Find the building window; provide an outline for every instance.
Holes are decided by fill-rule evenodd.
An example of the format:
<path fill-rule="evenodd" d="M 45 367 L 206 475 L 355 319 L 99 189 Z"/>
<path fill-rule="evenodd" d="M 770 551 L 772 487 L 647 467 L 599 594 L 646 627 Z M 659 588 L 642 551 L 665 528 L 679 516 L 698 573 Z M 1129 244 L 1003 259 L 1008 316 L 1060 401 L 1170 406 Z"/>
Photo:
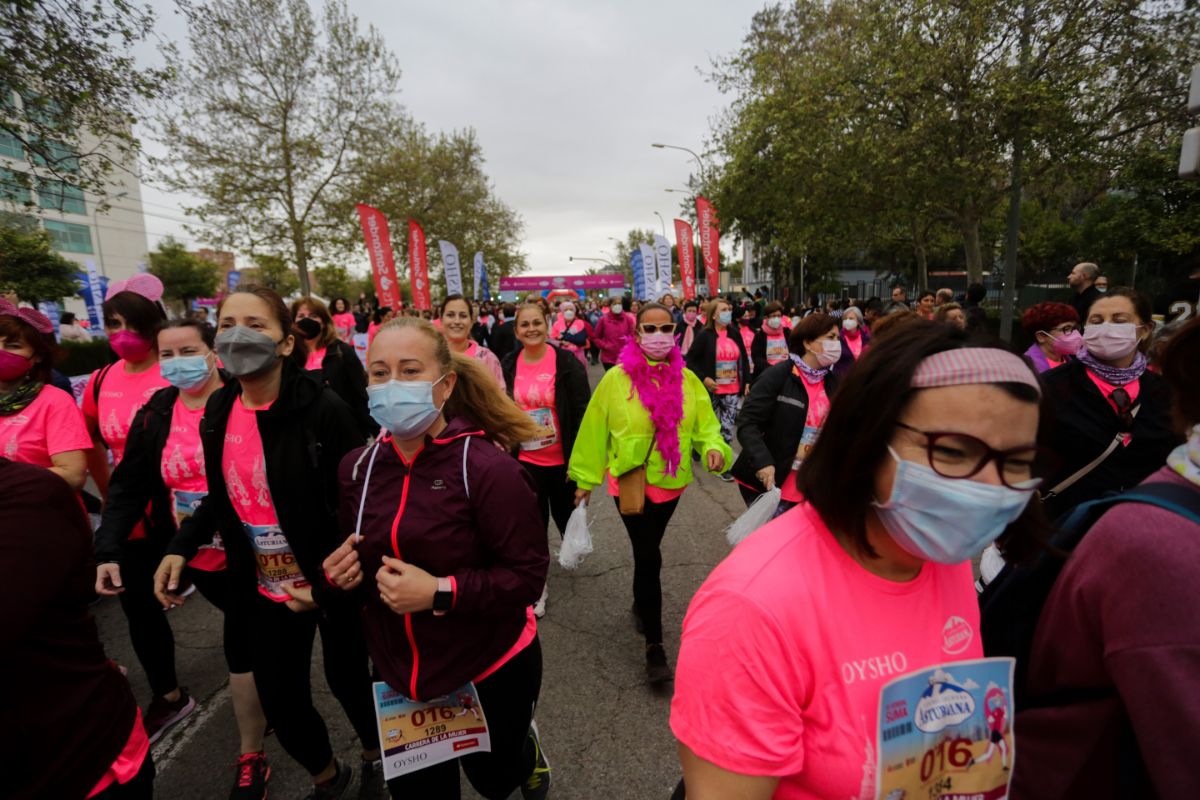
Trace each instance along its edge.
<path fill-rule="evenodd" d="M 24 176 L 9 169 L 0 167 L 0 200 L 6 200 L 16 204 L 33 204 L 30 190 L 23 182 Z"/>
<path fill-rule="evenodd" d="M 51 139 L 43 139 L 32 143 L 31 161 L 38 166 L 49 166 L 57 171 L 75 173 L 79 171 L 79 159 L 76 151 L 62 143 Z"/>
<path fill-rule="evenodd" d="M 22 160 L 25 156 L 20 142 L 17 137 L 5 130 L 0 130 L 0 155 Z"/>
<path fill-rule="evenodd" d="M 89 254 L 93 253 L 91 235 L 89 226 L 49 220 L 43 220 L 43 226 L 50 235 L 55 248 L 59 251 Z"/>
<path fill-rule="evenodd" d="M 55 179 L 39 178 L 37 188 L 39 205 L 44 208 L 82 215 L 86 213 L 86 207 L 82 190 L 63 181 Z"/>

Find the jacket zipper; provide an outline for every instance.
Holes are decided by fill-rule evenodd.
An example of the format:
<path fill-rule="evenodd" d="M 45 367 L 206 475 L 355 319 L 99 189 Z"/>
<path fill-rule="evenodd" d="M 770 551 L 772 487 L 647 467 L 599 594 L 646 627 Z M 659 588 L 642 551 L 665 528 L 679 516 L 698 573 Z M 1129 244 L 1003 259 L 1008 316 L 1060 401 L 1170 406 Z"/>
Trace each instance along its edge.
<path fill-rule="evenodd" d="M 400 460 L 407 468 L 402 487 L 402 493 L 397 513 L 393 521 L 391 532 L 391 541 L 393 552 L 396 558 L 403 560 L 398 546 L 398 526 L 405 510 L 412 472 L 415 461 L 424 447 L 413 456 L 412 462 L 405 462 L 404 457 L 392 441 L 393 448 Z M 419 668 L 419 650 L 415 636 L 411 614 L 407 612 L 404 616 L 406 634 L 413 654 L 413 662 L 410 683 L 410 699 L 417 699 L 417 687 Z"/>

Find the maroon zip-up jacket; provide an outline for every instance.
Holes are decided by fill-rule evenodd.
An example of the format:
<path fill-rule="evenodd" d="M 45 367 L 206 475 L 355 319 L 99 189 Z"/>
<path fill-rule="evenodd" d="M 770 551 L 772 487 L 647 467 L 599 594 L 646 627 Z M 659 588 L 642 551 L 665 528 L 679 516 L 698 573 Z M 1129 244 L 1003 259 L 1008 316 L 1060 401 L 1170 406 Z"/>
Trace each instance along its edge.
<path fill-rule="evenodd" d="M 340 464 L 340 521 L 345 536 L 354 530 L 372 451 L 377 446 L 363 513 L 359 551 L 365 580 L 350 596 L 364 605 L 363 624 L 372 660 L 389 686 L 416 700 L 441 696 L 472 680 L 496 663 L 519 639 L 528 621 L 527 608 L 539 598 L 548 573 L 548 546 L 532 482 L 518 462 L 487 439 L 483 432 L 467 420 L 455 419 L 406 464 L 389 438 L 347 454 Z M 386 554 L 455 582 L 454 607 L 446 616 L 436 616 L 430 611 L 398 616 L 381 601 L 374 578 Z"/>

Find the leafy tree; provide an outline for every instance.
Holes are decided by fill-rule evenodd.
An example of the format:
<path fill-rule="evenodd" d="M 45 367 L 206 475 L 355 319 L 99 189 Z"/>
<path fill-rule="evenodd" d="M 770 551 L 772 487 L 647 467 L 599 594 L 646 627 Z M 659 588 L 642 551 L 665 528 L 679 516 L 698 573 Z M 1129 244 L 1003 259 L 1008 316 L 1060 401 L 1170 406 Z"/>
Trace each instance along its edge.
<path fill-rule="evenodd" d="M 215 296 L 221 276 L 220 268 L 211 262 L 197 257 L 189 252 L 183 244 L 169 236 L 159 243 L 157 250 L 150 253 L 148 271 L 162 280 L 165 299 L 177 302 L 186 310 L 190 301 L 196 298 Z"/>
<path fill-rule="evenodd" d="M 78 266 L 56 252 L 47 233 L 39 229 L 26 229 L 4 225 L 0 229 L 0 292 L 15 292 L 20 299 L 32 303 L 43 301 L 57 301 L 75 294 L 78 288 L 75 276 Z"/>
<path fill-rule="evenodd" d="M 354 165 L 399 113 L 392 100 L 400 73 L 380 34 L 372 26 L 363 31 L 343 0 L 326 0 L 320 25 L 306 0 L 213 0 L 186 8 L 192 57 L 181 66 L 172 104 L 161 109 L 156 120 L 169 154 L 155 164 L 168 187 L 200 196 L 201 204 L 188 210 L 208 226 L 224 232 L 220 244 L 249 251 L 279 253 L 297 268 L 300 288 L 310 292 L 309 261 L 347 226 L 349 217 L 330 217 L 328 205 L 333 197 L 343 195 L 354 177 Z"/>
<path fill-rule="evenodd" d="M 343 266 L 339 264 L 328 264 L 314 269 L 313 273 L 316 283 L 316 290 L 331 302 L 336 297 L 344 297 L 352 303 L 356 299 L 359 288 L 359 279 L 353 275 Z"/>
<path fill-rule="evenodd" d="M 252 257 L 256 267 L 242 270 L 241 283 L 247 285 L 254 284 L 266 287 L 278 293 L 282 297 L 287 298 L 300 290 L 300 281 L 296 271 L 289 266 L 287 259 L 281 256 L 272 254 L 259 254 Z"/>
<path fill-rule="evenodd" d="M 80 0 L 17 0 L 0 4 L 0 138 L 16 142 L 40 169 L 84 189 L 102 194 L 114 164 L 132 159 L 139 145 L 131 130 L 139 109 L 162 94 L 171 70 L 140 67 L 132 49 L 152 34 L 154 17 L 150 9 L 125 0 L 111 0 L 103 3 Z M 29 175 L 21 173 L 17 179 L 29 182 Z"/>

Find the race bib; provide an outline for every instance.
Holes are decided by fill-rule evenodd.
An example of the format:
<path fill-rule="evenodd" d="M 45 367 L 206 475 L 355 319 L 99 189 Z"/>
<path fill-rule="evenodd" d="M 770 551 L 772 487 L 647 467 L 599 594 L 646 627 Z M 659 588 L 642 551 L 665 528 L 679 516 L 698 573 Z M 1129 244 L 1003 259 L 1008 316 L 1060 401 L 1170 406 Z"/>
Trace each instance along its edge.
<path fill-rule="evenodd" d="M 223 542 L 219 533 L 214 533 L 211 542 L 201 545 L 196 555 L 189 562 L 189 566 L 206 571 L 213 571 L 224 569 L 226 564 Z M 180 526 L 186 518 L 192 517 L 207 493 L 203 492 L 173 490 L 173 502 L 177 522 Z"/>
<path fill-rule="evenodd" d="M 557 433 L 552 409 L 543 407 L 529 410 L 526 412 L 537 425 L 543 429 L 544 433 L 541 437 L 521 444 L 521 450 L 526 451 L 536 451 L 554 445 L 557 441 Z"/>
<path fill-rule="evenodd" d="M 1008 796 L 1008 786 L 1014 765 L 1015 751 L 1012 724 L 1012 679 L 1015 662 L 1013 658 L 992 658 L 950 663 L 912 673 L 891 681 L 881 689 L 877 733 L 877 781 L 876 800 L 899 800 L 906 798 L 1002 800 Z"/>
<path fill-rule="evenodd" d="M 773 365 L 785 361 L 789 359 L 790 353 L 785 337 L 768 337 L 766 341 L 766 357 L 769 364 Z"/>
<path fill-rule="evenodd" d="M 737 360 L 717 360 L 715 366 L 715 381 L 718 386 L 735 386 L 737 383 Z"/>
<path fill-rule="evenodd" d="M 473 683 L 469 683 L 449 694 L 426 702 L 410 700 L 384 682 L 374 682 L 373 694 L 384 775 L 387 780 L 475 752 L 490 752 L 490 738 L 486 718 Z"/>
<path fill-rule="evenodd" d="M 256 557 L 260 593 L 277 602 L 284 602 L 293 598 L 282 588 L 286 583 L 298 588 L 304 587 L 309 585 L 296 562 L 295 556 L 288 541 L 278 525 L 251 525 L 243 522 L 243 527 L 249 538 Z"/>
<path fill-rule="evenodd" d="M 174 506 L 177 522 L 181 524 L 184 520 L 192 516 L 208 492 L 202 492 L 174 490 Z"/>
<path fill-rule="evenodd" d="M 792 467 L 793 470 L 798 469 L 816 442 L 821 429 L 815 426 L 806 425 L 803 431 L 802 435 Z"/>

